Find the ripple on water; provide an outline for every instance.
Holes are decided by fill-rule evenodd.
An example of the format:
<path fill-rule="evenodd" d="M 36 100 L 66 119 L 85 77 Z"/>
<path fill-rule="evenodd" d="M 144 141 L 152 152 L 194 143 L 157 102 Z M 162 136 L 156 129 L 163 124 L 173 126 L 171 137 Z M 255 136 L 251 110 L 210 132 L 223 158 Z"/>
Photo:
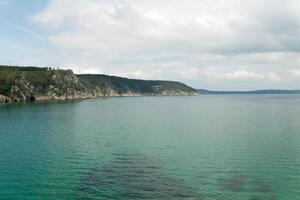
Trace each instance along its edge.
<path fill-rule="evenodd" d="M 113 154 L 114 160 L 107 165 L 99 168 L 93 168 L 83 177 L 77 190 L 77 199 L 111 199 L 109 198 L 118 199 L 201 199 L 196 194 L 181 181 L 164 173 L 163 171 L 156 162 L 143 156 L 137 154 L 121 153 L 119 154 Z"/>

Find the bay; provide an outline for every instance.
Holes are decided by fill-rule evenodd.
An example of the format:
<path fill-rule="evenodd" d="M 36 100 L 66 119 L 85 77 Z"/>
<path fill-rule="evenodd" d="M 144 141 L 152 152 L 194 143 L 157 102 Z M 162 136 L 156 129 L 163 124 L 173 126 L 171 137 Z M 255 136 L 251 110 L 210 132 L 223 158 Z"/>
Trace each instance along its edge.
<path fill-rule="evenodd" d="M 196 97 L 133 97 L 96 99 L 79 101 L 34 103 L 30 104 L 13 104 L 0 106 L 0 199 L 41 199 L 45 200 L 68 199 L 224 199 L 232 200 L 239 199 L 283 199 L 300 199 L 300 95 L 201 95 Z"/>

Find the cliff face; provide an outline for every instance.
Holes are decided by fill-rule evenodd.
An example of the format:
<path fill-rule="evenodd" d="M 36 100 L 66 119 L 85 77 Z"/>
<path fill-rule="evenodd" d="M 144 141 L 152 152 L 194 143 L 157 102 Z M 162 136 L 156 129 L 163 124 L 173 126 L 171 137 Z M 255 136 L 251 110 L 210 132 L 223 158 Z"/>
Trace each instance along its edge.
<path fill-rule="evenodd" d="M 31 67 L 27 68 L 15 67 L 8 67 L 2 66 L 0 69 L 0 95 L 1 93 L 0 102 L 19 102 L 40 100 L 69 99 L 75 99 L 88 98 L 90 94 L 79 80 L 77 76 L 70 70 L 64 70 L 45 68 L 35 68 Z"/>
<path fill-rule="evenodd" d="M 101 75 L 76 75 L 70 70 L 65 70 L 45 68 L 27 67 L 20 67 L 0 66 L 0 102 L 20 102 L 40 100 L 55 100 L 76 99 L 93 98 L 103 96 L 131 96 L 154 95 L 174 96 L 177 95 L 196 95 L 196 92 L 191 88 L 181 83 L 166 81 L 149 81 L 137 80 Z"/>

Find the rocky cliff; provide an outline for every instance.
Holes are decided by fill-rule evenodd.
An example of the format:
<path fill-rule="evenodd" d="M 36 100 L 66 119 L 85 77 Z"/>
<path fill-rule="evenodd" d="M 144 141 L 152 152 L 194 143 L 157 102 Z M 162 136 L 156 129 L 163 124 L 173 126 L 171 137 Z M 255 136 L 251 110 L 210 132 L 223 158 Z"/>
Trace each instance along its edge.
<path fill-rule="evenodd" d="M 185 95 L 196 95 L 195 90 L 179 82 L 165 81 L 149 81 L 123 78 L 119 77 L 103 75 L 76 75 L 70 70 L 53 69 L 49 68 L 24 67 L 0 66 L 0 102 L 22 102 L 40 100 L 56 100 L 77 99 L 92 98 L 104 96 L 131 96 L 154 95 L 172 96 Z"/>

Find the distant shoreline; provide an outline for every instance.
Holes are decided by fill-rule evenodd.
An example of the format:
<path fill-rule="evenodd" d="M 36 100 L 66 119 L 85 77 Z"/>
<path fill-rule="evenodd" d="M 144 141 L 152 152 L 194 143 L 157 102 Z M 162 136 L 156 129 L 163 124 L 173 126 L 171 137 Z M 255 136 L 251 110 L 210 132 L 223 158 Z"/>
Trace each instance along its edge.
<path fill-rule="evenodd" d="M 197 92 L 201 95 L 201 94 L 212 95 L 223 95 L 246 94 L 300 94 L 300 90 L 290 90 L 272 89 L 261 90 L 243 91 L 218 91 L 210 90 L 200 89 L 196 89 Z"/>

